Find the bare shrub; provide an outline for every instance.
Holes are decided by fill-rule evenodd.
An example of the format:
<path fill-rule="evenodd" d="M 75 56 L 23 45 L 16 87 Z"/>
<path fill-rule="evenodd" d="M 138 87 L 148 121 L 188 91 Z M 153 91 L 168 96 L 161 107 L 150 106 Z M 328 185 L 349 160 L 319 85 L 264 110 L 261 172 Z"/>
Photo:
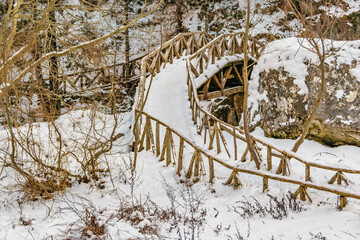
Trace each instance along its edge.
<path fill-rule="evenodd" d="M 262 205 L 256 198 L 252 197 L 252 201 L 250 201 L 244 196 L 242 197 L 246 200 L 236 202 L 237 205 L 232 206 L 229 210 L 239 214 L 243 219 L 247 219 L 253 216 L 264 217 L 270 215 L 274 219 L 278 219 L 280 220 L 288 216 L 289 212 L 294 212 L 298 213 L 304 210 L 301 204 L 291 197 L 293 196 L 289 192 L 287 195 L 279 199 L 276 197 L 269 194 L 267 196 L 269 197 L 269 201 L 267 205 Z"/>
<path fill-rule="evenodd" d="M 203 227 L 207 213 L 207 209 L 202 206 L 204 198 L 209 189 L 207 188 L 202 192 L 198 193 L 193 189 L 191 181 L 186 181 L 183 183 L 178 183 L 175 187 L 171 186 L 164 178 L 163 183 L 164 187 L 171 206 L 170 209 L 171 212 L 178 212 L 181 217 L 172 219 L 173 221 L 171 225 L 176 229 L 179 239 L 199 239 L 200 229 Z"/>

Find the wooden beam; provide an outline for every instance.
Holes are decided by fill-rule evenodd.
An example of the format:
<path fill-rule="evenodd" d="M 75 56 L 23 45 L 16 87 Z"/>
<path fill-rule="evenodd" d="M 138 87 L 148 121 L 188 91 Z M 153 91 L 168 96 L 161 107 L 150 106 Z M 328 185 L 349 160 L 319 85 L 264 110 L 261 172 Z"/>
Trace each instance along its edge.
<path fill-rule="evenodd" d="M 240 87 L 236 87 L 225 89 L 224 88 L 223 93 L 220 89 L 220 91 L 210 92 L 207 93 L 207 99 L 217 98 L 226 95 L 230 95 L 236 93 L 242 92 L 244 91 L 243 86 L 238 86 Z M 205 100 L 205 95 L 203 94 L 199 94 L 198 96 L 200 100 Z"/>

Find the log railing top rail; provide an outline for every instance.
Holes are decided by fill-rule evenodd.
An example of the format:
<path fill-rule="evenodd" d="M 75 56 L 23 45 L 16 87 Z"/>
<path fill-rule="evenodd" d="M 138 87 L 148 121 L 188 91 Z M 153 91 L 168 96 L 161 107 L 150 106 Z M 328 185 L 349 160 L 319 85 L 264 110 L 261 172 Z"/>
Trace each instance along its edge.
<path fill-rule="evenodd" d="M 223 34 L 219 36 L 204 46 L 199 50 L 195 53 L 189 57 L 189 65 L 192 72 L 197 77 L 204 72 L 204 69 L 208 69 L 209 63 L 215 64 L 216 60 L 219 60 L 226 55 L 243 54 L 243 33 L 230 33 L 228 34 Z M 248 41 L 249 49 L 249 56 L 256 60 L 259 57 L 264 48 L 264 44 L 255 39 L 250 37 Z"/>
<path fill-rule="evenodd" d="M 158 48 L 150 53 L 141 60 L 140 67 L 140 81 L 138 95 L 136 98 L 137 102 L 135 106 L 138 106 L 138 104 L 143 104 L 144 98 L 145 84 L 148 73 L 153 77 L 159 72 L 162 65 L 168 63 L 172 64 L 174 58 L 180 58 L 185 51 L 189 55 L 193 54 L 206 44 L 214 38 L 206 32 L 188 32 L 186 33 L 181 33 L 177 35 L 172 39 L 168 41 Z"/>
<path fill-rule="evenodd" d="M 188 169 L 187 177 L 190 178 L 192 174 L 192 170 L 194 163 L 193 161 L 196 154 L 200 154 L 200 161 L 202 161 L 201 154 L 209 159 L 209 181 L 212 182 L 215 169 L 213 165 L 213 161 L 232 171 L 232 173 L 226 184 L 229 185 L 233 185 L 235 189 L 241 183 L 235 174 L 242 173 L 263 177 L 263 191 L 268 190 L 268 179 L 298 185 L 299 189 L 293 194 L 293 198 L 299 195 L 304 202 L 307 199 L 312 200 L 306 191 L 309 188 L 339 195 L 343 202 L 340 202 L 340 208 L 343 208 L 346 204 L 346 197 L 348 197 L 360 200 L 360 195 L 345 189 L 342 189 L 338 187 L 325 186 L 320 184 L 313 183 L 271 173 L 258 170 L 246 169 L 238 167 L 232 166 L 220 158 L 209 154 L 207 149 L 202 148 L 192 141 L 185 137 L 180 133 L 158 119 L 144 112 L 139 109 L 135 109 L 135 114 L 145 117 L 147 119 L 146 124 L 142 133 L 142 140 L 139 147 L 139 151 L 144 149 L 143 145 L 146 140 L 146 150 L 151 150 L 156 156 L 160 156 L 160 161 L 164 160 L 166 154 L 166 165 L 168 166 L 172 161 L 176 166 L 178 175 L 183 169 L 184 147 L 184 143 L 188 144 L 194 151 L 194 154 Z M 172 135 L 173 133 L 179 138 L 180 145 L 178 154 L 175 153 L 174 142 Z M 162 152 L 161 150 L 160 125 L 166 129 L 166 133 L 164 136 Z M 196 164 L 195 169 L 194 177 L 199 178 L 199 169 L 196 170 Z M 152 126 L 151 121 L 156 122 L 156 131 L 154 132 Z M 156 133 L 156 140 L 154 140 L 154 133 Z M 177 161 L 176 163 L 175 155 L 177 155 Z M 234 178 L 238 179 L 234 182 L 233 182 Z"/>
<path fill-rule="evenodd" d="M 115 67 L 125 66 L 125 64 L 129 64 L 130 65 L 138 62 L 139 66 L 140 64 L 140 60 L 145 56 L 147 55 L 143 55 L 134 59 L 131 59 L 128 63 L 124 62 L 114 64 L 106 66 L 95 68 L 91 68 L 87 70 L 66 74 L 59 76 L 59 78 L 65 77 L 70 77 L 75 76 L 82 75 L 94 72 L 103 71 L 107 69 L 111 69 Z M 47 78 L 43 80 L 50 80 Z"/>
<path fill-rule="evenodd" d="M 190 163 L 195 165 L 198 177 L 199 163 L 202 154 L 209 158 L 209 163 L 214 161 L 233 171 L 233 172 L 227 183 L 232 183 L 236 185 L 241 184 L 235 175 L 239 172 L 260 176 L 264 178 L 264 189 L 267 188 L 267 182 L 269 178 L 278 181 L 296 184 L 300 186 L 294 196 L 300 195 L 302 200 L 310 199 L 306 192 L 306 188 L 311 188 L 334 193 L 340 195 L 340 208 L 346 205 L 346 197 L 350 197 L 360 199 L 360 195 L 355 194 L 343 189 L 327 186 L 321 186 L 311 182 L 310 173 L 310 167 L 333 171 L 337 172 L 328 183 L 332 184 L 337 180 L 338 186 L 344 181 L 348 186 L 348 182 L 343 173 L 360 174 L 360 170 L 355 170 L 324 165 L 305 160 L 293 151 L 281 148 L 259 137 L 251 136 L 257 155 L 261 158 L 257 144 L 265 147 L 267 151 L 267 171 L 263 172 L 259 170 L 245 169 L 234 167 L 217 157 L 213 156 L 206 151 L 195 144 L 170 127 L 159 120 L 142 111 L 146 98 L 144 95 L 146 77 L 150 74 L 150 88 L 153 77 L 161 71 L 161 66 L 165 66 L 168 62 L 173 63 L 173 57 L 180 58 L 184 53 L 193 54 L 186 59 L 188 92 L 193 121 L 198 128 L 198 132 L 201 136 L 203 129 L 205 129 L 204 143 L 206 143 L 206 131 L 208 131 L 210 139 L 209 150 L 213 149 L 213 145 L 216 141 L 217 153 L 221 152 L 221 140 L 229 158 L 237 159 L 237 138 L 245 142 L 244 131 L 237 127 L 233 126 L 220 120 L 207 111 L 201 106 L 198 98 L 196 86 L 192 76 L 199 77 L 198 70 L 202 73 L 209 65 L 226 55 L 242 54 L 242 39 L 240 44 L 237 39 L 242 34 L 224 34 L 214 39 L 208 43 L 208 40 L 213 38 L 204 32 L 199 32 L 195 33 L 184 33 L 180 34 L 157 49 L 141 60 L 141 69 L 140 82 L 135 107 L 135 119 L 140 119 L 140 122 L 135 122 L 134 128 L 135 140 L 135 152 L 142 150 L 146 138 L 146 147 L 148 151 L 151 145 L 156 145 L 156 152 L 156 156 L 160 155 L 160 142 L 158 134 L 158 125 L 161 125 L 167 129 L 164 141 L 164 147 L 161 156 L 162 160 L 166 154 L 167 164 L 171 158 L 171 151 L 174 151 L 174 145 L 171 134 L 173 133 L 180 138 L 180 149 L 184 148 L 184 142 L 196 150 Z M 289 159 L 295 159 L 299 162 L 305 165 L 305 181 L 298 180 L 288 177 Z M 250 54 L 255 60 L 259 55 L 264 47 L 254 39 L 250 39 Z M 227 148 L 227 143 L 222 131 L 229 133 L 234 139 L 234 154 L 232 158 Z M 276 174 L 272 173 L 272 157 L 274 156 L 282 159 L 281 160 Z M 151 121 L 157 122 L 156 144 L 153 139 L 153 132 L 151 129 Z M 142 134 L 141 128 L 143 116 L 146 118 L 144 130 Z M 241 161 L 245 160 L 248 153 L 248 149 L 246 149 L 242 157 Z M 209 172 L 211 180 L 214 176 L 213 172 Z M 183 157 L 181 152 L 179 152 L 179 161 Z M 191 174 L 191 170 L 193 165 L 190 165 L 189 173 Z M 197 66 L 191 64 L 197 61 Z M 180 165 L 178 169 L 178 175 L 180 170 Z"/>
<path fill-rule="evenodd" d="M 190 75 L 190 69 L 189 65 L 190 59 L 191 58 L 187 59 L 188 77 L 189 97 L 190 101 L 194 101 L 194 104 L 190 104 L 191 108 L 195 111 L 199 111 L 209 119 L 211 119 L 215 122 L 223 129 L 233 135 L 235 128 L 235 133 L 237 132 L 242 135 L 244 134 L 243 130 L 239 128 L 222 121 L 207 111 L 202 107 L 198 98 L 196 86 L 193 80 Z M 251 137 L 255 142 L 260 144 L 266 147 L 268 147 L 274 150 L 280 154 L 289 158 L 293 158 L 302 163 L 309 166 L 323 169 L 332 171 L 349 173 L 354 174 L 360 174 L 360 170 L 356 170 L 344 168 L 339 168 L 320 164 L 305 160 L 298 154 L 290 150 L 284 149 L 277 146 L 259 137 L 251 135 Z M 241 136 L 237 137 L 245 142 L 245 138 Z M 197 117 L 200 117 L 200 114 L 197 114 Z"/>

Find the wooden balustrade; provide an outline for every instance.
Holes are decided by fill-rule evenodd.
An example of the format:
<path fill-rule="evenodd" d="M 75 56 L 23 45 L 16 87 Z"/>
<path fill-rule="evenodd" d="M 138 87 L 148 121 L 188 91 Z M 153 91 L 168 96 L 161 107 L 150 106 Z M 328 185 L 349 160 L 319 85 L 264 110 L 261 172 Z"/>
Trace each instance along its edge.
<path fill-rule="evenodd" d="M 87 70 L 59 76 L 59 79 L 63 79 L 63 81 L 71 85 L 75 89 L 78 87 L 90 87 L 96 83 L 102 83 L 107 81 L 111 77 L 115 77 L 120 78 L 127 81 L 134 77 L 138 76 L 140 69 L 140 60 L 145 56 L 141 56 L 132 60 L 128 63 L 120 63 L 102 67 L 98 68 L 90 69 Z M 125 68 L 127 64 L 129 67 L 129 76 L 126 76 Z M 44 79 L 45 82 L 50 79 Z M 66 91 L 66 89 L 63 90 Z"/>
<path fill-rule="evenodd" d="M 215 64 L 216 60 L 219 60 L 226 55 L 242 54 L 243 52 L 242 45 L 243 47 L 243 33 L 234 33 L 230 34 L 225 34 L 221 35 L 209 43 L 207 44 L 194 54 L 189 57 L 189 66 L 192 73 L 197 77 L 201 74 L 208 68 L 209 64 Z M 259 57 L 263 49 L 264 45 L 255 39 L 249 37 L 249 55 L 255 59 Z"/>
<path fill-rule="evenodd" d="M 206 111 L 201 107 L 192 74 L 195 78 L 206 69 L 210 61 L 213 65 L 215 57 L 219 59 L 227 54 L 242 53 L 238 46 L 235 35 L 230 37 L 222 35 L 212 41 L 187 59 L 188 94 L 194 123 L 198 128 L 198 132 L 200 136 L 205 128 L 204 143 L 206 143 L 207 133 L 209 133 L 210 139 L 209 149 L 213 148 L 214 140 L 217 147 L 217 154 L 225 149 L 230 158 L 237 159 L 237 144 L 236 139 L 246 142 L 243 131 L 239 128 L 226 123 L 218 119 L 214 116 Z M 359 170 L 340 168 L 320 164 L 305 160 L 294 152 L 282 149 L 274 145 L 269 143 L 262 139 L 251 135 L 259 159 L 263 159 L 260 154 L 262 148 L 267 150 L 266 171 L 272 171 L 273 167 L 273 157 L 280 158 L 280 162 L 275 173 L 285 176 L 290 174 L 290 158 L 304 164 L 305 170 L 305 181 L 311 182 L 312 180 L 310 173 L 311 167 L 336 172 L 328 184 L 332 184 L 336 181 L 340 186 L 343 182 L 348 186 L 348 180 L 342 173 L 360 174 Z M 220 132 L 224 131 L 232 135 L 234 139 L 233 145 L 234 153 L 230 156 L 225 139 L 221 133 Z M 306 192 L 306 186 L 302 186 L 295 196 L 300 195 L 301 199 L 310 199 Z M 240 161 L 245 161 L 248 151 L 247 147 Z M 266 186 L 268 179 L 264 180 L 264 189 L 268 189 Z M 259 47 L 251 47 L 254 51 L 258 51 Z M 345 199 L 342 203 L 346 203 Z M 251 55 L 254 56 L 255 52 Z M 195 66 L 192 64 L 195 62 Z M 223 150 L 221 147 L 223 144 Z"/>
<path fill-rule="evenodd" d="M 148 142 L 151 146 L 145 148 L 140 144 L 139 151 L 146 149 L 150 150 L 155 149 L 161 149 L 162 154 L 158 160 L 162 161 L 166 159 L 166 166 L 172 165 L 176 168 L 176 172 L 179 176 L 184 168 L 187 170 L 185 176 L 194 180 L 194 182 L 198 181 L 201 176 L 205 175 L 209 175 L 209 182 L 212 183 L 215 177 L 215 163 L 227 168 L 231 172 L 229 177 L 225 184 L 232 185 L 235 189 L 242 186 L 239 175 L 239 173 L 254 175 L 262 178 L 264 193 L 269 187 L 269 180 L 270 180 L 293 184 L 299 186 L 293 195 L 294 199 L 299 196 L 302 201 L 312 201 L 307 191 L 309 189 L 318 190 L 335 194 L 339 196 L 339 208 L 342 209 L 347 203 L 347 198 L 360 199 L 360 195 L 353 192 L 334 187 L 321 185 L 310 182 L 289 178 L 291 177 L 274 174 L 270 172 L 241 168 L 232 166 L 221 159 L 212 155 L 207 150 L 200 147 L 190 140 L 166 124 L 144 112 L 139 109 L 135 109 L 135 115 L 145 119 L 144 128 L 143 126 L 141 136 L 145 136 L 144 142 Z M 152 129 L 152 124 L 156 124 L 157 133 L 156 134 L 158 140 L 153 141 L 153 135 L 149 133 L 149 129 Z M 184 153 L 185 149 L 193 153 L 190 161 L 184 161 Z M 160 145 L 161 141 L 159 132 L 161 128 L 167 130 L 163 137 L 163 144 Z M 174 137 L 178 138 L 179 146 L 179 150 L 176 152 L 174 144 Z M 208 168 L 201 167 L 207 163 L 203 158 L 208 158 Z M 268 149 L 268 156 L 271 156 L 270 147 Z M 183 165 L 187 163 L 189 164 L 187 168 Z M 205 172 L 207 168 L 209 172 Z"/>
<path fill-rule="evenodd" d="M 360 171 L 329 166 L 307 161 L 294 152 L 282 149 L 258 137 L 251 136 L 257 156 L 262 160 L 262 149 L 266 150 L 266 161 L 262 161 L 266 167 L 265 171 L 239 168 L 229 165 L 223 160 L 211 154 L 205 149 L 201 148 L 161 121 L 143 112 L 143 107 L 146 97 L 144 93 L 146 77 L 150 74 L 150 88 L 153 77 L 168 63 L 173 63 L 173 58 L 179 58 L 185 54 L 192 54 L 187 60 L 187 73 L 188 95 L 193 121 L 200 135 L 204 135 L 204 145 L 209 138 L 209 149 L 216 147 L 216 152 L 221 153 L 224 149 L 228 157 L 237 160 L 239 140 L 247 144 L 242 130 L 218 119 L 201 107 L 192 75 L 197 77 L 206 70 L 210 63 L 212 64 L 226 55 L 242 54 L 242 44 L 241 34 L 228 34 L 222 35 L 208 43 L 209 35 L 203 32 L 198 33 L 186 33 L 180 34 L 141 60 L 140 88 L 135 109 L 135 119 L 140 119 L 134 127 L 135 143 L 135 151 L 152 150 L 161 161 L 165 160 L 167 166 L 176 165 L 176 173 L 180 175 L 184 168 L 184 149 L 190 147 L 193 152 L 186 175 L 188 177 L 194 177 L 197 182 L 204 170 L 201 166 L 205 164 L 204 158 L 208 158 L 208 168 L 209 182 L 213 182 L 215 175 L 215 162 L 232 171 L 227 183 L 235 188 L 241 187 L 241 183 L 238 173 L 250 174 L 261 177 L 263 182 L 263 192 L 269 188 L 269 180 L 272 180 L 294 184 L 299 186 L 293 197 L 300 196 L 301 200 L 311 199 L 307 192 L 308 188 L 333 193 L 339 195 L 339 208 L 342 209 L 347 203 L 347 197 L 360 199 L 360 195 L 341 189 L 329 186 L 322 186 L 312 182 L 311 173 L 311 168 L 317 168 L 330 171 L 335 171 L 335 174 L 328 184 L 333 184 L 336 180 L 339 185 L 343 182 L 349 184 L 343 173 L 360 174 Z M 305 169 L 304 181 L 290 178 L 290 158 L 304 164 Z M 262 45 L 255 40 L 250 39 L 250 55 L 256 59 L 262 51 Z M 279 165 L 276 169 L 277 174 L 273 173 L 273 157 L 280 158 Z M 228 144 L 222 132 L 226 132 L 233 137 L 233 141 Z M 246 148 L 240 159 L 241 162 L 245 161 L 250 152 Z M 174 136 L 179 137 L 179 149 L 176 153 L 174 141 Z M 161 146 L 160 127 L 166 129 Z M 155 122 L 156 126 L 155 142 L 151 122 Z M 233 146 L 234 152 L 229 152 L 229 144 Z M 143 117 L 146 122 L 143 124 Z"/>
<path fill-rule="evenodd" d="M 219 154 L 222 150 L 221 145 L 223 145 L 225 150 L 229 156 L 234 159 L 237 159 L 237 155 L 229 153 L 225 139 L 217 136 L 224 136 L 220 133 L 217 133 L 219 128 L 220 129 L 232 135 L 234 139 L 238 139 L 246 143 L 243 130 L 237 127 L 235 127 L 218 119 L 201 107 L 199 99 L 197 97 L 197 93 L 194 82 L 191 76 L 191 70 L 189 67 L 189 59 L 187 63 L 188 79 L 187 81 L 188 85 L 188 95 L 194 123 L 198 126 L 198 132 L 201 136 L 203 129 L 205 129 L 204 140 L 205 144 L 207 136 L 206 131 L 210 134 L 216 133 L 214 139 L 213 139 L 212 135 L 210 139 L 211 143 L 208 149 L 212 149 L 213 141 L 216 141 L 217 151 Z M 323 165 L 305 160 L 294 152 L 282 149 L 258 137 L 251 136 L 253 143 L 256 144 L 255 150 L 261 146 L 261 148 L 267 149 L 267 157 L 266 162 L 268 171 L 272 170 L 272 158 L 275 157 L 280 158 L 280 162 L 277 168 L 277 174 L 290 175 L 289 160 L 293 159 L 303 164 L 306 167 L 305 176 L 306 181 L 311 181 L 310 171 L 311 167 L 336 172 L 335 177 L 328 183 L 332 184 L 336 180 L 339 185 L 343 182 L 348 183 L 347 179 L 343 175 L 343 173 L 356 174 L 360 174 L 360 170 L 356 170 Z M 233 143 L 233 148 L 237 149 L 236 140 Z M 244 160 L 249 151 L 245 151 L 245 156 L 243 155 L 242 160 Z M 260 159 L 263 158 L 259 155 Z M 258 155 L 259 151 L 257 151 Z"/>

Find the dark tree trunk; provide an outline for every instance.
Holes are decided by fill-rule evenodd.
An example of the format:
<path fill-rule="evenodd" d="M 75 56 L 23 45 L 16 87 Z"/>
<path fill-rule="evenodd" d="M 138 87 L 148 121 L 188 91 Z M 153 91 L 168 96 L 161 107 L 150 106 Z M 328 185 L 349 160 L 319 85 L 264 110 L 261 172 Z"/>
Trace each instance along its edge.
<path fill-rule="evenodd" d="M 124 75 L 125 85 L 127 85 L 127 80 L 130 75 L 130 42 L 129 29 L 128 27 L 125 31 L 125 64 Z M 125 19 L 126 23 L 125 23 L 126 25 L 129 21 L 129 8 L 130 0 L 124 0 Z"/>
<path fill-rule="evenodd" d="M 59 78 L 59 68 L 58 61 L 57 57 L 51 57 L 49 60 L 49 94 L 47 94 L 45 102 L 47 110 L 51 117 L 55 117 L 61 114 L 61 101 L 60 94 L 61 96 L 60 87 L 61 82 Z M 56 0 L 54 6 L 51 6 L 52 10 L 49 13 L 49 21 L 50 25 L 49 29 L 47 33 L 48 43 L 48 52 L 57 51 L 58 47 L 57 46 L 56 34 L 55 30 L 56 22 L 56 13 L 55 6 L 59 3 Z"/>

